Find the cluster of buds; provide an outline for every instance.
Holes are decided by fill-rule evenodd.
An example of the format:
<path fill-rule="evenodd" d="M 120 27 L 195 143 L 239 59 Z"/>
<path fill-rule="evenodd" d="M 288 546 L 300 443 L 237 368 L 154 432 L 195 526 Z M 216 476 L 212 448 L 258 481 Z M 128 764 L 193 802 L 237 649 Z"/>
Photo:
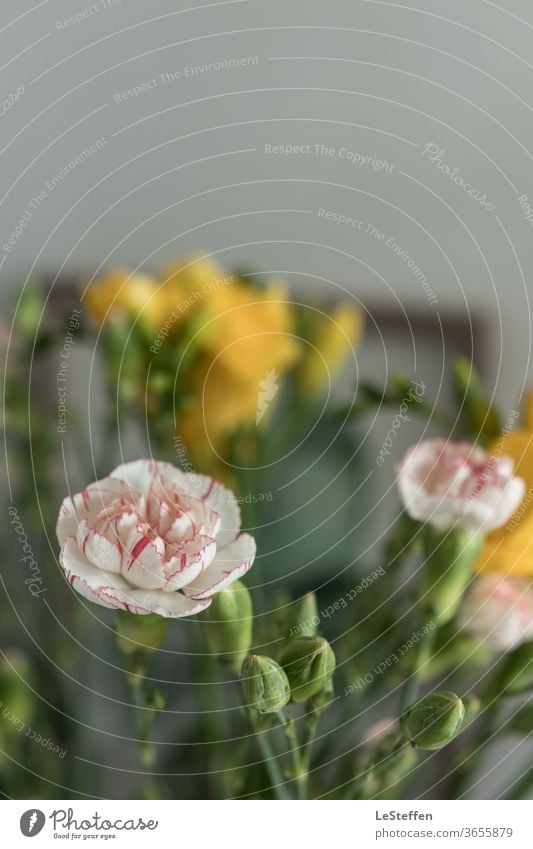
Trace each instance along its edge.
<path fill-rule="evenodd" d="M 201 616 L 202 627 L 210 652 L 240 676 L 246 705 L 262 714 L 278 713 L 290 701 L 297 703 L 313 701 L 313 707 L 323 707 L 330 701 L 333 690 L 332 679 L 336 663 L 334 652 L 328 642 L 316 634 L 317 606 L 314 594 L 309 594 L 301 600 L 290 605 L 290 621 L 297 624 L 290 628 L 284 623 L 285 638 L 278 660 L 262 655 L 249 653 L 252 642 L 253 609 L 249 592 L 241 582 L 235 581 L 232 585 L 215 596 L 210 607 Z"/>

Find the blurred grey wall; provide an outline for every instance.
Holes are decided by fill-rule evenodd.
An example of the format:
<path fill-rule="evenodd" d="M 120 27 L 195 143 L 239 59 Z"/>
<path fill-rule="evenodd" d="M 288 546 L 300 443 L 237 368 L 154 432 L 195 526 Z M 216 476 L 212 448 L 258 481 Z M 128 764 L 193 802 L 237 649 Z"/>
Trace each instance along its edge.
<path fill-rule="evenodd" d="M 454 313 L 465 320 L 485 318 L 485 363 L 500 401 L 511 409 L 530 374 L 531 223 L 528 202 L 533 205 L 531 60 L 533 55 L 533 11 L 527 0 L 461 2 L 457 0 L 415 0 L 410 4 L 372 0 L 232 0 L 212 3 L 127 0 L 47 0 L 32 4 L 24 0 L 3 11 L 0 85 L 1 277 L 3 302 L 29 277 L 44 272 L 96 274 L 101 267 L 121 263 L 152 269 L 185 249 L 212 252 L 223 262 L 287 274 L 294 291 L 308 298 L 315 292 L 353 292 L 366 307 L 426 316 Z M 381 376 L 394 365 L 384 345 L 372 358 L 372 370 Z M 413 342 L 406 333 L 405 353 L 415 371 Z M 439 361 L 446 359 L 446 344 L 436 335 Z"/>

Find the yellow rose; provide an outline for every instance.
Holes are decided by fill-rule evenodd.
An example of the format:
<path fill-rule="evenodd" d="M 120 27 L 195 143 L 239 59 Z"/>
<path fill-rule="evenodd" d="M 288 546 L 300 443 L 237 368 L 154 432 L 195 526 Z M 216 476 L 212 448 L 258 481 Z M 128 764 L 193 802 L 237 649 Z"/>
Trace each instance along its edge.
<path fill-rule="evenodd" d="M 111 271 L 103 277 L 91 284 L 86 296 L 86 301 L 89 311 L 96 320 L 101 323 L 117 312 L 123 312 L 138 320 L 149 329 L 156 330 L 164 323 L 168 316 L 169 305 L 160 283 L 155 277 L 138 273 L 132 274 L 126 269 L 116 269 Z"/>
<path fill-rule="evenodd" d="M 204 304 L 203 325 L 199 339 L 202 346 L 209 351 L 214 359 L 239 381 L 251 383 L 257 397 L 258 385 L 271 372 L 283 373 L 296 361 L 300 352 L 299 344 L 293 335 L 294 313 L 285 288 L 280 282 L 271 281 L 264 290 L 259 292 L 239 281 L 218 287 L 209 295 Z"/>
<path fill-rule="evenodd" d="M 513 516 L 505 526 L 490 533 L 476 565 L 476 570 L 480 572 L 500 573 L 504 575 L 525 576 L 533 577 L 533 424 L 531 420 L 533 412 L 533 395 L 530 395 L 526 407 L 526 428 L 519 428 L 511 431 L 502 437 L 492 446 L 492 450 L 496 453 L 512 457 L 515 462 L 515 474 L 525 480 L 526 492 L 521 504 Z"/>
<path fill-rule="evenodd" d="M 353 356 L 353 350 L 359 343 L 363 328 L 363 315 L 360 308 L 349 302 L 342 302 L 329 316 L 316 314 L 310 340 L 312 347 L 309 348 L 300 370 L 300 384 L 303 390 L 312 394 L 322 393 L 327 389 L 329 382 Z"/>
<path fill-rule="evenodd" d="M 186 255 L 180 259 L 165 266 L 161 274 L 165 287 L 172 292 L 176 305 L 182 302 L 184 314 L 188 312 L 190 308 L 200 303 L 213 291 L 219 287 L 228 284 L 234 277 L 228 273 L 210 257 L 200 257 L 193 255 Z"/>
<path fill-rule="evenodd" d="M 218 361 L 213 363 L 204 361 L 196 370 L 193 378 L 192 403 L 181 413 L 178 425 L 179 431 L 185 443 L 202 468 L 212 468 L 215 459 L 213 451 L 224 452 L 224 441 L 232 433 L 242 427 L 246 427 L 255 421 L 258 399 L 258 388 L 251 383 L 239 380 Z"/>

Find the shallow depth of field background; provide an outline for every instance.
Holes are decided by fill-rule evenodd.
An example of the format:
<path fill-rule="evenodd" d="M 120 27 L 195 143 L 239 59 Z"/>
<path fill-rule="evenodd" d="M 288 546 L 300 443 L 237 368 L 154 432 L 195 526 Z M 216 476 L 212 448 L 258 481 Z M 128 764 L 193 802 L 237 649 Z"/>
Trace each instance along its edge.
<path fill-rule="evenodd" d="M 454 353 L 471 355 L 505 416 L 516 408 L 533 375 L 530 357 L 533 222 L 527 220 L 527 202 L 533 203 L 533 99 L 533 13 L 528 1 L 415 0 L 409 4 L 371 0 L 235 0 L 215 3 L 120 0 L 88 4 L 54 0 L 37 4 L 5 3 L 0 21 L 0 185 L 0 299 L 6 339 L 19 293 L 33 281 L 41 281 L 52 298 L 115 264 L 149 271 L 184 253 L 212 254 L 222 265 L 286 278 L 296 301 L 334 300 L 352 294 L 367 313 L 367 329 L 357 356 L 334 391 L 336 399 L 349 398 L 359 380 L 382 382 L 399 370 L 426 383 L 428 397 L 446 409 L 450 401 L 446 373 Z M 65 440 L 65 457 L 52 472 L 58 502 L 39 498 L 41 471 L 52 449 L 41 445 L 34 456 L 12 457 L 8 472 L 15 494 L 22 480 L 24 496 L 14 497 L 56 604 L 36 606 L 17 576 L 19 545 L 10 528 L 3 531 L 0 600 L 0 647 L 22 650 L 39 667 L 38 682 L 21 699 L 44 736 L 61 737 L 69 751 L 63 760 L 36 749 L 20 756 L 18 735 L 9 737 L 3 769 L 8 796 L 87 794 L 126 798 L 136 787 L 133 729 L 112 646 L 108 610 L 89 608 L 74 625 L 76 600 L 60 583 L 52 519 L 68 485 L 81 488 L 92 457 L 103 450 L 98 351 L 88 394 L 93 348 L 81 341 L 73 349 L 68 392 L 78 429 Z M 397 509 L 392 461 L 421 436 L 424 425 L 414 421 L 402 427 L 391 459 L 351 514 L 341 511 L 343 526 L 367 517 L 342 543 L 335 514 L 298 555 L 302 568 L 288 580 L 296 592 L 313 589 L 336 573 L 351 584 L 378 564 L 381 533 Z M 190 653 L 193 623 L 176 622 L 160 670 L 173 683 L 168 715 L 157 726 L 161 741 L 169 741 L 164 770 L 176 772 L 172 792 L 187 797 L 191 792 L 184 775 L 199 755 L 189 743 L 195 727 L 194 687 L 181 685 L 198 674 Z M 531 754 L 511 742 L 490 753 L 473 796 L 495 794 L 509 764 L 526 763 Z M 361 443 L 354 475 L 362 480 L 390 426 L 391 415 L 384 411 L 371 429 L 346 434 L 348 444 Z M 327 500 L 279 532 L 287 545 L 313 528 L 328 508 Z M 437 167 L 446 164 L 490 202 L 489 210 Z M 47 184 L 98 138 L 100 148 L 48 189 Z M 436 298 L 433 303 L 410 265 L 386 244 L 391 238 L 422 272 Z M 308 484 L 312 489 L 342 464 L 343 446 Z M 43 394 L 53 394 L 54 352 L 38 378 Z M 124 449 L 128 459 L 147 451 L 124 426 Z M 341 505 L 355 484 L 344 475 L 333 498 Z M 278 589 L 292 566 L 280 562 L 273 578 Z M 19 239 L 8 241 L 28 208 L 32 211 Z M 60 21 L 89 7 L 86 17 L 66 28 Z M 431 143 L 443 151 L 434 163 L 424 149 Z M 236 59 L 247 61 L 218 71 L 215 63 Z M 273 146 L 310 148 L 288 155 Z M 489 767 L 507 753 L 513 752 L 492 775 Z M 360 222 L 360 226 L 335 223 L 341 215 Z M 340 574 L 351 557 L 357 560 L 348 576 Z M 27 770 L 17 764 L 20 757 L 33 759 Z M 319 562 L 306 572 L 311 556 Z"/>

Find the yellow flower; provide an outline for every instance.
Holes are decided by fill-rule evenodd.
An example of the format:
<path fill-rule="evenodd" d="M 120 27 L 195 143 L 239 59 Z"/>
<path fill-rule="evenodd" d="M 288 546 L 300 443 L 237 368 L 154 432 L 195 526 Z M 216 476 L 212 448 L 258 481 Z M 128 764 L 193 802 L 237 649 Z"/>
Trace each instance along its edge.
<path fill-rule="evenodd" d="M 353 356 L 353 351 L 359 343 L 363 329 L 363 315 L 360 308 L 349 302 L 343 302 L 329 315 L 317 315 L 310 339 L 311 347 L 302 364 L 300 372 L 300 384 L 303 390 L 312 394 L 317 394 L 325 391 L 330 381 Z"/>
<path fill-rule="evenodd" d="M 119 268 L 111 271 L 91 285 L 86 295 L 86 303 L 91 314 L 100 324 L 115 313 L 125 313 L 129 316 L 137 319 L 147 327 L 155 330 L 161 326 L 168 316 L 169 305 L 166 297 L 162 295 L 160 282 L 154 277 L 138 273 L 132 274 L 126 269 Z"/>
<path fill-rule="evenodd" d="M 162 271 L 161 275 L 166 286 L 186 300 L 201 300 L 212 291 L 233 279 L 233 275 L 227 274 L 211 257 L 199 257 L 195 255 L 187 255 L 165 266 Z"/>
<path fill-rule="evenodd" d="M 526 492 L 521 504 L 514 515 L 504 527 L 497 529 L 489 534 L 476 566 L 476 570 L 480 572 L 500 573 L 504 575 L 525 576 L 533 577 L 533 424 L 532 420 L 533 406 L 533 394 L 530 394 L 526 407 L 526 427 L 513 430 L 499 439 L 492 447 L 493 452 L 512 457 L 515 462 L 515 474 L 525 480 Z"/>
<path fill-rule="evenodd" d="M 248 426 L 255 421 L 258 399 L 258 388 L 252 383 L 240 380 L 219 361 L 213 362 L 204 361 L 197 369 L 193 377 L 193 402 L 181 413 L 178 427 L 182 438 L 201 468 L 212 468 L 215 460 L 215 452 L 224 452 L 224 440 L 239 428 Z"/>
<path fill-rule="evenodd" d="M 257 292 L 240 281 L 216 288 L 205 301 L 203 317 L 204 323 L 200 335 L 200 343 L 223 368 L 241 382 L 250 383 L 257 399 L 258 384 L 272 372 L 283 373 L 297 360 L 301 349 L 293 334 L 294 314 L 284 285 L 272 280 L 263 291 Z"/>

